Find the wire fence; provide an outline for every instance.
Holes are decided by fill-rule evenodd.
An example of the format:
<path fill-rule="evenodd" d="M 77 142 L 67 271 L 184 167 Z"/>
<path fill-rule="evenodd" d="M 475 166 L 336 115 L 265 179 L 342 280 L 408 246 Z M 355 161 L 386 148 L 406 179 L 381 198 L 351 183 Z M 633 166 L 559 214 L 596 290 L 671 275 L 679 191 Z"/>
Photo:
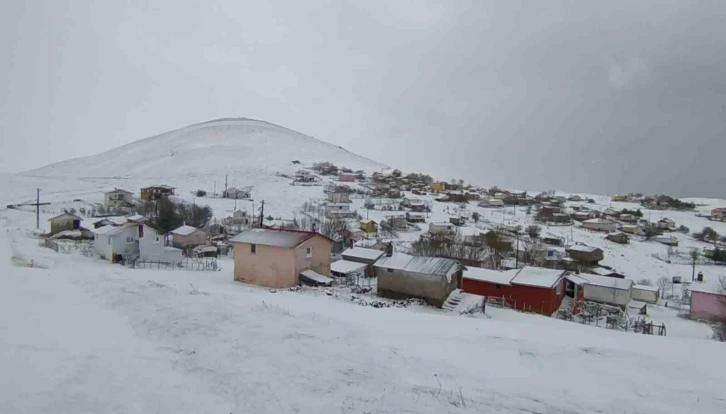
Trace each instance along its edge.
<path fill-rule="evenodd" d="M 212 258 L 203 258 L 201 259 L 193 259 L 183 260 L 179 262 L 159 261 L 135 259 L 127 260 L 125 264 L 130 268 L 139 269 L 152 269 L 175 270 L 198 271 L 215 271 L 220 270 L 216 259 Z"/>

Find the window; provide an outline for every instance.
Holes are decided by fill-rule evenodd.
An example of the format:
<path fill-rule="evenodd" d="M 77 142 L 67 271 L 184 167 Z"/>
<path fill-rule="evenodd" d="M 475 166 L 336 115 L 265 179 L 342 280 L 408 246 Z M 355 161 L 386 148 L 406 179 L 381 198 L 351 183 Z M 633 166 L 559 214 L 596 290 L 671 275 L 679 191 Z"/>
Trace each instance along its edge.
<path fill-rule="evenodd" d="M 305 254 L 307 259 L 308 258 L 312 258 L 312 247 L 306 247 Z"/>
<path fill-rule="evenodd" d="M 253 254 L 257 253 L 256 252 L 256 244 L 251 244 L 250 247 L 250 252 Z"/>
<path fill-rule="evenodd" d="M 389 268 L 386 270 L 390 273 L 393 273 L 394 271 L 394 269 Z"/>
<path fill-rule="evenodd" d="M 495 284 L 495 288 L 497 289 L 501 289 L 501 285 L 499 284 Z"/>
<path fill-rule="evenodd" d="M 130 236 L 127 236 L 126 238 L 126 242 L 129 244 L 133 243 L 134 242 L 134 238 Z"/>

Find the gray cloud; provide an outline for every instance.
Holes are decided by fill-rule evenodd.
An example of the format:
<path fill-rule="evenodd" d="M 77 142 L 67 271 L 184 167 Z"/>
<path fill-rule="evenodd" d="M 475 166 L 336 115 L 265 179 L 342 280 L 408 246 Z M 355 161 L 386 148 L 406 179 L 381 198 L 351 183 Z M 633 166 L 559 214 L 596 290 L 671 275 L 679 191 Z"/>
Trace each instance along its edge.
<path fill-rule="evenodd" d="M 474 182 L 533 189 L 557 188 L 592 192 L 667 191 L 681 196 L 696 195 L 722 196 L 726 188 L 718 170 L 726 145 L 726 82 L 722 73 L 726 63 L 726 6 L 720 2 L 644 1 L 456 2 L 417 1 L 263 2 L 123 1 L 103 3 L 79 0 L 71 3 L 36 1 L 14 2 L 0 18 L 0 94 L 0 129 L 3 141 L 3 170 L 16 171 L 75 156 L 85 155 L 192 123 L 225 116 L 244 116 L 268 120 L 343 146 L 358 153 L 402 168 L 429 171 L 443 178 L 460 177 Z"/>

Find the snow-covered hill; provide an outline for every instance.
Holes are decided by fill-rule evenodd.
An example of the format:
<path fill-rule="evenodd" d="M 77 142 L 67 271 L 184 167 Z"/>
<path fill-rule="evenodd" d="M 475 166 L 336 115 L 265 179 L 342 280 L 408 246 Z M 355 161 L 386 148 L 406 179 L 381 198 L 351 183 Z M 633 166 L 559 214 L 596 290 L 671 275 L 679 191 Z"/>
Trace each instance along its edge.
<path fill-rule="evenodd" d="M 58 176 L 94 178 L 108 177 L 182 180 L 189 177 L 196 178 L 223 179 L 226 173 L 231 177 L 242 179 L 272 174 L 289 169 L 295 159 L 304 164 L 327 161 L 356 170 L 382 170 L 386 166 L 347 151 L 341 148 L 289 129 L 263 121 L 241 118 L 225 118 L 197 124 L 128 144 L 97 155 L 69 160 L 30 171 L 25 174 L 36 176 Z"/>

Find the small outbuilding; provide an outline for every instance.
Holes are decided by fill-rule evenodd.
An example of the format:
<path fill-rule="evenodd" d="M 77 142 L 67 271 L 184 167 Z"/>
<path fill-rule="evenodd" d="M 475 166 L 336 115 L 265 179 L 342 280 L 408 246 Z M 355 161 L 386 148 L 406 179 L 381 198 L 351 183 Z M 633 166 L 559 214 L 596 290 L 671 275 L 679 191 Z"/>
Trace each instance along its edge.
<path fill-rule="evenodd" d="M 660 290 L 658 287 L 645 285 L 638 285 L 636 284 L 632 286 L 632 300 L 635 300 L 651 304 L 656 304 L 660 297 Z"/>
<path fill-rule="evenodd" d="M 63 213 L 59 215 L 54 217 L 53 217 L 48 220 L 50 223 L 50 234 L 52 235 L 58 233 L 62 231 L 71 230 L 79 230 L 82 219 L 74 214 L 68 213 Z"/>
<path fill-rule="evenodd" d="M 106 206 L 111 207 L 120 207 L 132 205 L 133 201 L 132 197 L 133 193 L 125 190 L 116 188 L 116 189 L 104 193 L 104 201 Z"/>
<path fill-rule="evenodd" d="M 578 275 L 589 282 L 585 285 L 584 294 L 585 300 L 598 302 L 617 306 L 625 308 L 631 300 L 632 293 L 633 281 L 629 279 L 624 279 L 588 274 L 582 274 Z"/>
<path fill-rule="evenodd" d="M 582 222 L 582 227 L 589 230 L 603 232 L 613 232 L 617 230 L 617 223 L 613 221 L 605 219 L 599 218 L 593 218 Z"/>

